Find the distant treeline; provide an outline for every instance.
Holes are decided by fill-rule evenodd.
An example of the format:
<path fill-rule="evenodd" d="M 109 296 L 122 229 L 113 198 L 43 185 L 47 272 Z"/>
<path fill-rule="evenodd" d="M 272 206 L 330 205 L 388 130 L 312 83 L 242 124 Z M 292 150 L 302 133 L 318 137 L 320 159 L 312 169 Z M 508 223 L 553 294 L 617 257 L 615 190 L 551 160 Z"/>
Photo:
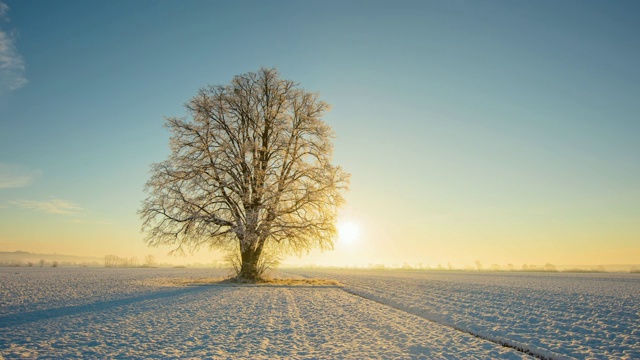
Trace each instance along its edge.
<path fill-rule="evenodd" d="M 475 261 L 475 266 L 454 267 L 450 262 L 446 267 L 439 263 L 436 267 L 424 266 L 420 264 L 412 266 L 405 262 L 402 266 L 386 266 L 383 264 L 369 264 L 368 268 L 373 269 L 389 269 L 412 270 L 426 270 L 449 271 L 520 271 L 543 272 L 557 272 L 559 271 L 554 264 L 548 263 L 542 266 L 524 264 L 519 268 L 512 264 L 507 264 L 503 266 L 496 264 L 492 264 L 485 268 L 479 261 Z M 602 271 L 604 271 L 604 267 L 602 267 Z"/>
<path fill-rule="evenodd" d="M 23 251 L 4 252 L 0 251 L 0 267 L 100 267 L 104 266 L 109 267 L 174 267 L 197 268 L 216 268 L 227 267 L 227 264 L 214 260 L 210 263 L 196 263 L 182 264 L 178 265 L 174 263 L 166 262 L 161 263 L 157 262 L 154 256 L 149 255 L 140 260 L 136 257 L 122 257 L 114 255 L 108 255 L 104 257 L 99 257 L 79 256 L 59 254 L 40 254 Z"/>
<path fill-rule="evenodd" d="M 101 265 L 97 262 L 85 262 L 63 261 L 55 261 L 57 260 L 48 261 L 44 259 L 41 259 L 37 261 L 24 261 L 20 260 L 0 261 L 0 267 L 96 267 Z"/>
<path fill-rule="evenodd" d="M 136 257 L 121 257 L 114 255 L 108 255 L 104 257 L 104 266 L 108 268 L 148 268 L 163 267 L 186 268 L 212 268 L 229 267 L 225 264 L 220 264 L 216 261 L 209 264 L 194 263 L 183 265 L 179 265 L 168 263 L 158 263 L 153 255 L 146 255 L 142 262 Z"/>
<path fill-rule="evenodd" d="M 144 263 L 139 263 L 137 257 L 120 257 L 113 255 L 108 255 L 104 257 L 104 266 L 108 268 L 118 267 L 122 268 L 145 267 L 152 267 L 156 266 L 155 256 L 149 255 L 145 257 Z"/>
<path fill-rule="evenodd" d="M 100 258 L 96 257 L 90 257 L 56 254 L 40 254 L 23 251 L 14 251 L 12 252 L 0 252 L 0 266 L 6 266 L 19 267 L 24 266 L 28 267 L 61 266 L 100 266 Z"/>
<path fill-rule="evenodd" d="M 456 271 L 479 272 L 546 272 L 551 273 L 555 272 L 584 273 L 624 272 L 640 273 L 640 266 L 628 265 L 611 265 L 608 267 L 604 265 L 592 266 L 566 266 L 560 267 L 550 263 L 543 265 L 533 265 L 525 264 L 520 267 L 517 267 L 511 264 L 503 265 L 493 264 L 487 267 L 483 267 L 477 260 L 475 266 L 455 267 L 449 263 L 446 267 L 440 264 L 436 266 L 426 266 L 422 264 L 409 265 L 407 262 L 401 265 L 395 264 L 391 266 L 383 264 L 378 264 L 372 263 L 365 267 L 351 266 L 342 267 L 340 266 L 318 266 L 316 265 L 302 266 L 302 268 L 318 269 L 324 268 L 341 269 L 360 269 L 383 270 L 427 271 Z"/>

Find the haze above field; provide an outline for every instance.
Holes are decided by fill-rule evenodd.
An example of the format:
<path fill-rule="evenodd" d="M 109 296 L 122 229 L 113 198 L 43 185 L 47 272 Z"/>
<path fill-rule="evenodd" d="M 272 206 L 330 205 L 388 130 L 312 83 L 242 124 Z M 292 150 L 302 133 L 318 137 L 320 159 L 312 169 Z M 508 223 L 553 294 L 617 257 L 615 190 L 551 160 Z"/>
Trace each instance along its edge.
<path fill-rule="evenodd" d="M 529 3 L 508 1 L 302 2 L 118 1 L 104 2 L 0 1 L 0 251 L 22 251 L 90 256 L 155 256 L 159 262 L 175 261 L 165 255 L 171 248 L 146 248 L 137 214 L 150 164 L 167 158 L 169 135 L 162 126 L 164 116 L 184 116 L 182 105 L 206 84 L 226 84 L 235 75 L 274 65 L 285 78 L 297 81 L 307 90 L 316 91 L 334 107 L 325 119 L 337 133 L 334 162 L 352 174 L 351 189 L 340 218 L 342 239 L 333 251 L 285 260 L 290 264 L 348 265 L 403 264 L 473 266 L 476 259 L 483 264 L 635 264 L 640 258 L 640 141 L 640 101 L 640 47 L 636 39 L 640 26 L 636 18 L 640 5 L 634 1 L 538 1 Z M 204 250 L 176 262 L 207 262 L 220 255 Z"/>

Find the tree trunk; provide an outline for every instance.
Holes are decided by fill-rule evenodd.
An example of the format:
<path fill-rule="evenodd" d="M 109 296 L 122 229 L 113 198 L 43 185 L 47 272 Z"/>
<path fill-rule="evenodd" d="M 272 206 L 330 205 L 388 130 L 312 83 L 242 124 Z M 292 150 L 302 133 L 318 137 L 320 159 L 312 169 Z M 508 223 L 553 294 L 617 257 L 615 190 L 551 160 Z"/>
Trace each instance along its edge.
<path fill-rule="evenodd" d="M 261 254 L 261 249 L 254 249 L 250 247 L 242 251 L 241 252 L 241 267 L 240 271 L 237 276 L 238 279 L 242 279 L 251 281 L 255 281 L 260 279 L 261 274 L 258 266 L 258 262 Z"/>

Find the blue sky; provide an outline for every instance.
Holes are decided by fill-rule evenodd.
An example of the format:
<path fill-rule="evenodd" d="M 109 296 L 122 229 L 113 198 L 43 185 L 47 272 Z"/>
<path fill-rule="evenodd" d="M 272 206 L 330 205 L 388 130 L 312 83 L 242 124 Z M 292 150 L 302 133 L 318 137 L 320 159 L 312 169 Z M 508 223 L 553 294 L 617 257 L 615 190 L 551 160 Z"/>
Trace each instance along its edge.
<path fill-rule="evenodd" d="M 164 159 L 168 153 L 168 134 L 162 126 L 164 117 L 185 115 L 182 105 L 203 85 L 227 83 L 234 75 L 256 70 L 261 66 L 277 66 L 282 76 L 299 82 L 306 89 L 317 92 L 334 107 L 325 120 L 337 131 L 335 162 L 354 175 L 342 216 L 360 224 L 363 234 L 357 250 L 339 246 L 334 253 L 314 254 L 301 260 L 327 264 L 410 263 L 466 265 L 478 259 L 484 263 L 640 263 L 640 140 L 640 81 L 639 4 L 634 1 L 337 1 L 333 2 L 255 1 L 2 1 L 0 32 L 0 249 L 126 256 L 150 252 L 143 243 L 137 214 L 150 164 Z M 170 249 L 158 249 L 159 257 Z M 199 259 L 212 257 L 204 251 Z"/>

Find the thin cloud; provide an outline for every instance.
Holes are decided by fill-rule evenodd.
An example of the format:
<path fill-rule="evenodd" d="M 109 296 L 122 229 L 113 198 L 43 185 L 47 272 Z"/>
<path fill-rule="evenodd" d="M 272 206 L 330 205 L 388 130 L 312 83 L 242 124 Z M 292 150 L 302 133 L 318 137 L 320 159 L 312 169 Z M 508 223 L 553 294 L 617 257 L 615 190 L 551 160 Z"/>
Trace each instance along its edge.
<path fill-rule="evenodd" d="M 0 2 L 0 19 L 4 19 L 8 20 L 7 16 L 9 8 L 8 5 L 4 4 L 5 3 Z"/>
<path fill-rule="evenodd" d="M 19 165 L 12 164 L 0 163 L 0 189 L 15 188 L 25 187 L 29 185 L 43 173 L 39 170 L 32 170 Z"/>
<path fill-rule="evenodd" d="M 66 200 L 58 199 L 54 199 L 43 201 L 25 200 L 14 200 L 9 203 L 23 208 L 30 209 L 51 214 L 68 215 L 79 215 L 84 213 L 84 209 L 77 204 Z"/>
<path fill-rule="evenodd" d="M 17 34 L 15 31 L 9 31 L 3 28 L 4 23 L 9 21 L 8 13 L 9 7 L 0 1 L 0 94 L 18 89 L 26 85 L 27 81 L 25 74 L 25 64 L 15 45 Z"/>
<path fill-rule="evenodd" d="M 110 221 L 98 220 L 88 220 L 77 218 L 70 220 L 71 223 L 78 224 L 86 224 L 105 225 L 114 225 L 114 223 Z"/>

